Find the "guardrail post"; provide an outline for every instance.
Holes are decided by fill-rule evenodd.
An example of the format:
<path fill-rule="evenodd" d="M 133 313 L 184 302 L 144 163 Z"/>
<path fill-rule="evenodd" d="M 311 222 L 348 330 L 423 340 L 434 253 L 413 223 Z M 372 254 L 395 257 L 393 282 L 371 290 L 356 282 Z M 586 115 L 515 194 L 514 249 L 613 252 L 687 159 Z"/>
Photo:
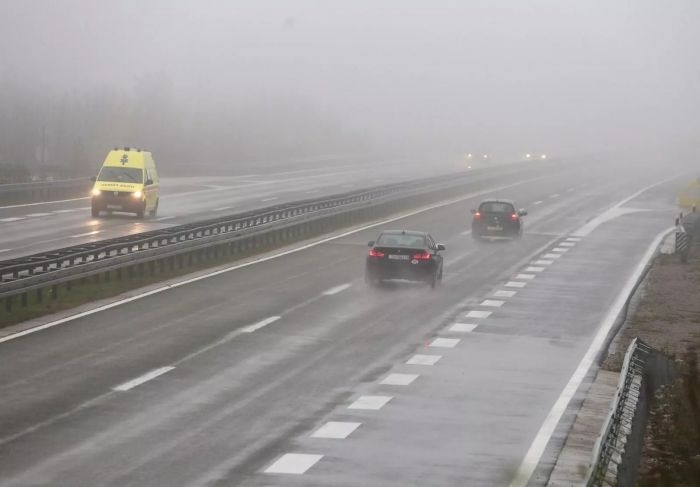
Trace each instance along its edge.
<path fill-rule="evenodd" d="M 12 305 L 13 297 L 11 296 L 7 296 L 5 299 L 5 310 L 8 314 L 9 313 L 12 311 Z"/>
<path fill-rule="evenodd" d="M 28 304 L 28 294 L 27 292 L 23 292 L 21 295 L 21 305 L 26 308 Z"/>
<path fill-rule="evenodd" d="M 58 285 L 54 284 L 52 287 L 52 293 L 51 291 L 52 296 L 53 301 L 54 300 L 58 299 L 59 288 Z"/>
<path fill-rule="evenodd" d="M 43 301 L 43 290 L 44 289 L 40 288 L 36 290 L 36 300 L 38 304 L 41 304 Z"/>

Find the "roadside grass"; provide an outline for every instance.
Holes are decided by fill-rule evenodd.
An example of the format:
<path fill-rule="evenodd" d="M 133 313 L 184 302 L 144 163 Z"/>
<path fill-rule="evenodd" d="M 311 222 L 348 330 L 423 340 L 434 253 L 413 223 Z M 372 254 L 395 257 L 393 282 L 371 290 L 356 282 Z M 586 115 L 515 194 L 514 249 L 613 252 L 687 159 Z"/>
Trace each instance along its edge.
<path fill-rule="evenodd" d="M 700 384 L 697 348 L 691 347 L 678 362 L 681 371 L 678 378 L 669 386 L 661 389 L 654 399 L 647 426 L 646 455 L 647 460 L 640 474 L 639 487 L 693 487 L 700 486 Z"/>
<path fill-rule="evenodd" d="M 691 250 L 689 262 L 683 266 L 676 258 L 665 256 L 657 261 L 657 272 L 653 272 L 647 291 L 646 301 L 635 315 L 636 332 L 644 341 L 648 337 L 655 337 L 657 346 L 676 361 L 677 378 L 667 386 L 660 388 L 652 399 L 646 434 L 638 485 L 642 487 L 700 487 L 700 238 L 695 238 Z"/>

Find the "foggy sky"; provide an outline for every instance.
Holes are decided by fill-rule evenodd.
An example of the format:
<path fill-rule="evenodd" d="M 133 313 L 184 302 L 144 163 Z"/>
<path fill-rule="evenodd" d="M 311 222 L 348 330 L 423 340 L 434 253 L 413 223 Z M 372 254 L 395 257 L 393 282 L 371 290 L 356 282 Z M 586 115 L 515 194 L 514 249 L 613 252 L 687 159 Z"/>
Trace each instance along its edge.
<path fill-rule="evenodd" d="M 613 152 L 690 157 L 698 151 L 700 100 L 700 2 L 693 0 L 656 1 L 476 0 L 448 1 L 435 0 L 203 1 L 143 0 L 137 1 L 75 0 L 49 1 L 0 0 L 3 24 L 0 34 L 0 83 L 9 82 L 48 92 L 88 93 L 103 86 L 129 90 L 143 77 L 154 74 L 168 79 L 176 96 L 203 107 L 225 100 L 301 98 L 347 126 L 404 146 L 434 147 L 440 151 L 481 151 L 506 154 L 534 151 L 574 154 Z"/>

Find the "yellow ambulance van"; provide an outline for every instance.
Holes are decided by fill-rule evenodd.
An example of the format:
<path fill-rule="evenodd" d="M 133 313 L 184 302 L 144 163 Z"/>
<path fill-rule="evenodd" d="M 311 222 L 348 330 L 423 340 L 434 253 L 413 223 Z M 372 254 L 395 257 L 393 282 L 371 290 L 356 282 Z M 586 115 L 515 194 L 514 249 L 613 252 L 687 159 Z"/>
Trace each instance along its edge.
<path fill-rule="evenodd" d="M 156 215 L 159 202 L 159 180 L 157 170 L 151 152 L 133 148 L 112 149 L 106 157 L 97 177 L 93 177 L 94 185 L 92 192 L 92 217 L 98 217 L 102 211 L 109 213 L 116 212 L 126 212 L 135 213 L 141 219 L 147 213 L 152 216 Z"/>

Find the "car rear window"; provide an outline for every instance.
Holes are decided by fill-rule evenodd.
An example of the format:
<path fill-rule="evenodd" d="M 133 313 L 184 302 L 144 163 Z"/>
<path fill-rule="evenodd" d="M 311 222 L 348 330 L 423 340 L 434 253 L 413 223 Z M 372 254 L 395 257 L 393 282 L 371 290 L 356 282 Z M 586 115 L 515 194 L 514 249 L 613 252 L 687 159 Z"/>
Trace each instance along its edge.
<path fill-rule="evenodd" d="M 515 211 L 513 205 L 509 203 L 497 202 L 486 202 L 481 204 L 479 211 L 483 213 L 512 213 Z"/>
<path fill-rule="evenodd" d="M 380 246 L 395 247 L 424 248 L 426 248 L 426 240 L 425 236 L 408 234 L 382 234 L 379 238 L 376 244 Z"/>

